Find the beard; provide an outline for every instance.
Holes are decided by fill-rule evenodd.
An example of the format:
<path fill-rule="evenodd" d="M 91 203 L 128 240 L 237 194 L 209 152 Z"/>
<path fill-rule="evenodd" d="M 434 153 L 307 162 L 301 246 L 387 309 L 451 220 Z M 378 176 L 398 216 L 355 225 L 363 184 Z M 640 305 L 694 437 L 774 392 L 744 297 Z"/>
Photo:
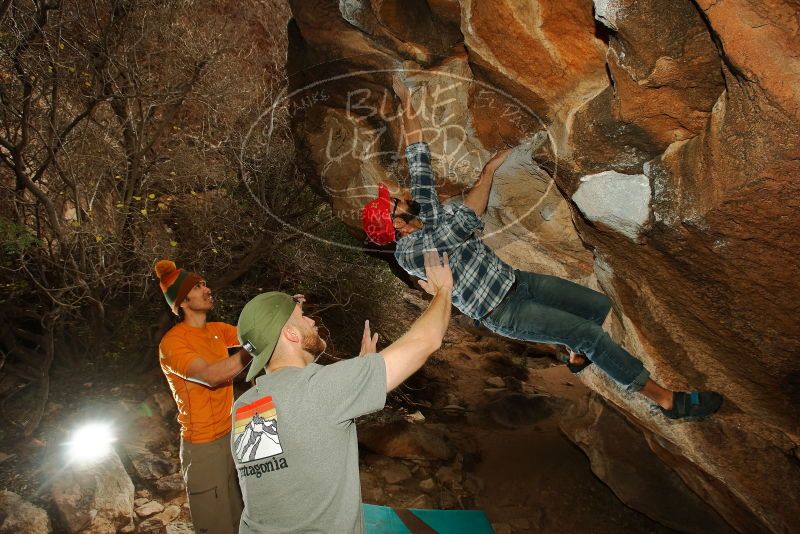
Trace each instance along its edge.
<path fill-rule="evenodd" d="M 311 354 L 316 358 L 322 354 L 327 347 L 327 343 L 320 337 L 318 333 L 314 331 L 314 332 L 303 336 L 302 344 L 302 348 Z"/>
<path fill-rule="evenodd" d="M 187 296 L 184 300 L 188 308 L 194 312 L 207 312 L 214 309 L 214 302 L 213 297 L 209 296 L 207 300 L 201 297 L 191 297 Z"/>

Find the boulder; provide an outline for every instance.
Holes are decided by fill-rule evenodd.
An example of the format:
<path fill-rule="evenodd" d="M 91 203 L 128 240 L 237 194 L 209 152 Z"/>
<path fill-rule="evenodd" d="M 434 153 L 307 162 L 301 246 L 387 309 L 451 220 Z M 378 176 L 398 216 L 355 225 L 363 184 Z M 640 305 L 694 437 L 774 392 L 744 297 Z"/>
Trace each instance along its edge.
<path fill-rule="evenodd" d="M 720 413 L 701 425 L 673 422 L 650 412 L 639 396 L 625 394 L 599 372 L 582 373 L 580 378 L 635 424 L 650 449 L 737 530 L 793 532 L 800 507 L 800 420 L 795 413 L 800 394 L 800 284 L 800 203 L 800 58 L 794 1 L 712 0 L 569 0 L 562 2 L 491 0 L 439 0 L 409 5 L 413 13 L 398 13 L 398 2 L 290 2 L 296 20 L 290 27 L 289 67 L 292 89 L 303 89 L 289 99 L 299 167 L 360 240 L 359 210 L 383 180 L 395 195 L 409 194 L 394 100 L 388 97 L 390 72 L 402 66 L 431 145 L 440 201 L 459 201 L 490 154 L 505 145 L 516 147 L 506 167 L 498 170 L 482 238 L 500 257 L 515 267 L 563 277 L 603 291 L 614 301 L 612 336 L 643 361 L 656 380 L 672 389 L 713 389 L 727 398 Z M 513 426 L 535 420 L 536 409 L 498 404 L 493 407 L 502 424 Z M 540 130 L 547 130 L 547 143 L 534 150 L 531 143 Z"/>
<path fill-rule="evenodd" d="M 112 451 L 103 459 L 93 464 L 83 465 L 74 464 L 65 466 L 56 476 L 52 484 L 52 493 L 53 505 L 64 528 L 69 532 L 77 532 L 87 529 L 93 532 L 114 532 L 133 521 L 134 486 L 118 455 Z"/>
<path fill-rule="evenodd" d="M 25 500 L 15 493 L 3 489 L 0 493 L 0 534 L 40 534 L 52 532 L 50 520 L 45 510 Z"/>
<path fill-rule="evenodd" d="M 506 136 L 515 140 L 516 148 L 495 175 L 495 186 L 489 202 L 485 239 L 502 258 L 519 266 L 578 280 L 590 277 L 592 260 L 574 230 L 568 205 L 549 173 L 532 159 L 541 152 L 551 154 L 553 142 L 546 133 L 544 124 L 531 111 L 516 104 L 499 89 L 474 79 L 465 54 L 455 54 L 443 60 L 430 70 L 406 63 L 405 83 L 413 88 L 413 98 L 423 127 L 432 134 L 428 138 L 433 157 L 432 164 L 439 179 L 441 201 L 462 202 L 461 193 L 475 183 L 482 168 L 494 151 L 504 146 Z M 387 95 L 390 83 L 388 74 L 360 72 L 351 76 L 346 73 L 335 76 L 332 80 L 316 80 L 313 89 L 331 96 L 343 91 L 339 100 L 327 98 L 305 108 L 294 116 L 294 129 L 304 132 L 298 140 L 305 174 L 329 200 L 334 213 L 356 234 L 361 234 L 361 209 L 368 200 L 376 196 L 378 183 L 385 182 L 393 196 L 408 196 L 409 183 L 405 158 L 394 155 L 400 139 L 400 127 L 396 109 Z M 503 116 L 505 108 L 513 109 L 514 131 L 505 132 L 502 139 L 489 136 L 481 139 L 478 110 L 487 110 L 491 117 Z M 297 89 L 293 103 L 309 97 L 302 87 Z M 493 124 L 487 131 L 498 132 Z M 347 88 L 339 87 L 346 80 Z"/>

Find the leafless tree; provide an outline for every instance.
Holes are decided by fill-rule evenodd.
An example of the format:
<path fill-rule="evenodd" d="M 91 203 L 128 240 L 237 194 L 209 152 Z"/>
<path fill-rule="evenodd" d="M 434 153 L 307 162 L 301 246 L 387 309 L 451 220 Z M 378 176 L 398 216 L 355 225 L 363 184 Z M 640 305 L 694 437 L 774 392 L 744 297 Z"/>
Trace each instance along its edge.
<path fill-rule="evenodd" d="M 35 429 L 48 393 L 49 367 L 55 359 L 96 358 L 91 344 L 119 322 L 108 314 L 109 303 L 123 309 L 152 297 L 151 266 L 158 257 L 172 257 L 190 266 L 202 265 L 206 273 L 225 272 L 222 283 L 232 282 L 267 255 L 278 233 L 287 238 L 294 233 L 268 216 L 244 187 L 243 164 L 245 160 L 249 179 L 273 184 L 255 184 L 256 189 L 282 191 L 286 198 L 270 197 L 272 211 L 296 226 L 320 201 L 298 192 L 290 142 L 285 130 L 272 131 L 272 152 L 255 154 L 265 144 L 261 131 L 245 146 L 242 135 L 282 89 L 286 23 L 274 15 L 288 9 L 276 0 L 198 4 L 189 0 L 4 0 L 0 6 L 0 227 L 3 243 L 0 284 L 9 290 L 2 311 L 0 371 L 15 380 L 7 388 L 0 380 L 0 395 L 9 400 L 21 389 L 36 390 L 37 407 L 22 425 L 27 435 Z M 276 27 L 262 25 L 272 17 Z"/>

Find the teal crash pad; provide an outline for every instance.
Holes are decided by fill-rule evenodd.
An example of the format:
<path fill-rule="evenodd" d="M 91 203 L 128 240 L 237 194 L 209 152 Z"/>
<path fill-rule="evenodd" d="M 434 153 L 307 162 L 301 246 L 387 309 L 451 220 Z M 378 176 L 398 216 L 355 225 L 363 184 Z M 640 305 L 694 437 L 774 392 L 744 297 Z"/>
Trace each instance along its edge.
<path fill-rule="evenodd" d="M 485 514 L 478 510 L 445 510 L 423 509 L 408 509 L 415 515 L 440 534 L 493 534 L 493 529 Z M 410 532 L 391 507 L 368 504 L 362 504 L 366 534 L 410 534 Z"/>

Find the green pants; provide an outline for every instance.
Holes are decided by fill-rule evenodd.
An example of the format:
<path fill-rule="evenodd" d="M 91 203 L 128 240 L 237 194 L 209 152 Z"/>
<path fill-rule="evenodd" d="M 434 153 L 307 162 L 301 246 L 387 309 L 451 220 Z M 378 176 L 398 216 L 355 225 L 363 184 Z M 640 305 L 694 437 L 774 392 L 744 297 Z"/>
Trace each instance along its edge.
<path fill-rule="evenodd" d="M 239 532 L 239 523 L 243 505 L 236 472 L 230 449 L 230 433 L 211 442 L 198 444 L 181 440 L 180 450 L 181 468 L 186 487 L 194 529 L 197 534 L 233 534 Z"/>

